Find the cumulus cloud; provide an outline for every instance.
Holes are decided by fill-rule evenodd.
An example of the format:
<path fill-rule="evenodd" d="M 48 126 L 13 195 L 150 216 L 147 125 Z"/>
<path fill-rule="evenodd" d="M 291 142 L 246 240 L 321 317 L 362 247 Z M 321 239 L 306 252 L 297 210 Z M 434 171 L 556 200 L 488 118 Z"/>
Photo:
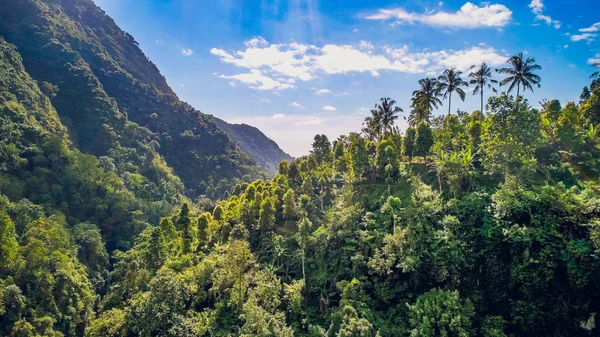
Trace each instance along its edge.
<path fill-rule="evenodd" d="M 512 16 L 512 11 L 504 5 L 500 4 L 485 4 L 480 7 L 467 1 L 457 12 L 430 11 L 423 13 L 409 12 L 402 8 L 384 9 L 380 9 L 377 13 L 365 16 L 366 19 L 373 20 L 395 20 L 393 24 L 397 25 L 406 23 L 410 24 L 417 23 L 438 27 L 463 28 L 470 29 L 486 27 L 493 27 L 500 28 L 510 23 Z"/>
<path fill-rule="evenodd" d="M 463 70 L 468 70 L 470 65 L 483 62 L 493 65 L 503 64 L 508 56 L 499 53 L 493 47 L 473 46 L 462 50 L 412 51 L 407 45 L 397 48 L 386 46 L 379 48 L 373 47 L 367 50 L 363 49 L 359 45 L 327 44 L 320 47 L 313 45 L 293 43 L 285 44 L 270 44 L 261 38 L 254 38 L 257 42 L 248 42 L 245 49 L 232 52 L 214 48 L 209 51 L 223 62 L 250 70 L 249 72 L 235 75 L 220 75 L 221 78 L 233 80 L 258 90 L 281 90 L 294 88 L 296 81 L 310 81 L 319 76 L 328 75 L 356 73 L 366 73 L 377 78 L 383 72 L 397 72 L 411 74 L 436 72 L 444 68 L 453 66 Z M 330 93 L 324 91 L 317 94 Z"/>
<path fill-rule="evenodd" d="M 336 108 L 330 105 L 327 105 L 322 108 L 327 111 L 332 111 L 332 112 L 337 110 Z"/>
<path fill-rule="evenodd" d="M 547 25 L 553 25 L 554 28 L 559 29 L 561 26 L 561 22 L 557 20 L 554 20 L 549 16 L 542 14 L 544 9 L 544 6 L 542 0 L 532 0 L 528 7 L 531 8 L 533 14 L 536 14 L 535 19 L 538 20 L 546 22 Z"/>
<path fill-rule="evenodd" d="M 300 104 L 296 102 L 292 102 L 291 104 L 290 102 L 290 106 L 299 108 L 303 108 L 304 107 Z"/>
<path fill-rule="evenodd" d="M 332 92 L 331 90 L 327 89 L 319 89 L 321 90 L 316 90 L 315 93 L 316 95 L 320 95 L 331 94 Z"/>
<path fill-rule="evenodd" d="M 193 50 L 188 48 L 187 49 L 183 49 L 181 50 L 181 54 L 185 56 L 191 56 L 193 54 Z"/>
<path fill-rule="evenodd" d="M 597 53 L 593 58 L 589 58 L 587 61 L 588 64 L 593 64 L 600 63 L 600 53 Z"/>

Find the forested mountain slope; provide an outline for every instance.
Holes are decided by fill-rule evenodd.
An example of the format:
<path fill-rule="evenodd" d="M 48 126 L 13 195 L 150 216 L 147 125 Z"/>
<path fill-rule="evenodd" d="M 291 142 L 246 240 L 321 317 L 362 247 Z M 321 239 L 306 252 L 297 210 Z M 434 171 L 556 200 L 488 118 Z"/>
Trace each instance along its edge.
<path fill-rule="evenodd" d="M 107 155 L 116 145 L 116 138 L 123 134 L 130 120 L 150 131 L 137 140 L 153 147 L 165 160 L 185 185 L 187 196 L 205 194 L 217 196 L 241 178 L 250 179 L 260 173 L 252 159 L 238 149 L 225 133 L 216 126 L 212 119 L 180 101 L 173 93 L 154 65 L 144 55 L 131 35 L 124 32 L 90 0 L 43 1 L 39 0 L 9 0 L 0 3 L 0 34 L 10 43 L 16 45 L 28 73 L 37 81 L 46 83 L 52 103 L 66 126 L 76 147 L 97 156 Z M 133 132 L 132 138 L 136 138 L 139 132 Z M 139 151 L 139 146 L 128 146 Z"/>
<path fill-rule="evenodd" d="M 292 160 L 291 156 L 280 149 L 276 143 L 265 135 L 257 128 L 246 124 L 231 124 L 217 118 L 215 120 L 218 127 L 225 131 L 241 150 L 251 155 L 256 160 L 258 164 L 270 173 L 275 175 L 279 163 L 283 160 Z"/>
<path fill-rule="evenodd" d="M 543 101 L 543 109 L 534 109 L 523 95 L 510 96 L 511 88 L 530 88 L 541 82 L 534 59 L 517 53 L 500 72 L 509 90 L 482 101 L 480 111 L 449 113 L 433 118 L 432 110 L 467 83 L 456 69 L 447 69 L 440 77 L 421 79 L 412 97 L 408 129 L 401 132 L 395 124 L 401 110 L 391 98 L 382 98 L 365 120 L 363 132 L 343 135 L 332 142 L 324 135 L 316 135 L 309 155 L 280 163 L 273 179 L 248 180 L 262 173 L 233 142 L 269 165 L 282 153 L 253 127 L 224 124 L 181 103 L 131 39 L 88 0 L 0 0 L 0 335 L 12 337 L 189 337 L 194 336 L 293 337 L 460 337 L 597 336 L 600 305 L 600 80 L 596 77 L 577 102 Z M 491 83 L 492 71 L 484 63 L 470 75 L 479 88 Z"/>

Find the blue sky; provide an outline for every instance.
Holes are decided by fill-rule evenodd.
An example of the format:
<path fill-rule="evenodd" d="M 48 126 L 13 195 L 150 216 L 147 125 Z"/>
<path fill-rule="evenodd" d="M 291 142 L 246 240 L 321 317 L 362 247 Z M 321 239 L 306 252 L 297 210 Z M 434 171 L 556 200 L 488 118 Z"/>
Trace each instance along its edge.
<path fill-rule="evenodd" d="M 583 86 L 589 84 L 590 63 L 600 59 L 600 1 L 499 0 L 490 2 L 432 1 L 340 0 L 336 1 L 296 0 L 95 0 L 122 28 L 134 36 L 143 50 L 158 67 L 179 97 L 201 111 L 235 123 L 245 123 L 256 126 L 294 157 L 306 154 L 316 133 L 326 133 L 331 139 L 351 131 L 358 131 L 370 108 L 383 96 L 393 97 L 408 114 L 410 97 L 420 78 L 439 75 L 444 69 L 453 66 L 463 70 L 465 80 L 470 65 L 484 61 L 497 68 L 512 54 L 521 52 L 534 57 L 541 66 L 542 87 L 524 95 L 534 104 L 544 98 L 556 98 L 564 102 L 577 100 Z M 454 98 L 452 108 L 471 111 L 479 108 L 478 97 L 469 94 L 464 103 Z M 445 105 L 436 114 L 447 112 Z"/>

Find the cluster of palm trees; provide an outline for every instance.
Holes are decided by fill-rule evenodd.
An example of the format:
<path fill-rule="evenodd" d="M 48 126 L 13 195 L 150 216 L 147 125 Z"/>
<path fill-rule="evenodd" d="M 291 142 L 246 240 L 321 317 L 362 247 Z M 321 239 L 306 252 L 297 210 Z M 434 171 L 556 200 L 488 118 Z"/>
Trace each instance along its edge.
<path fill-rule="evenodd" d="M 455 92 L 463 102 L 466 97 L 465 89 L 473 85 L 473 95 L 480 95 L 480 112 L 484 114 L 484 91 L 488 89 L 495 93 L 497 92 L 495 85 L 503 86 L 508 85 L 506 92 L 509 93 L 516 89 L 516 99 L 518 99 L 522 91 L 529 90 L 533 92 L 534 86 L 540 87 L 541 77 L 535 72 L 541 70 L 541 66 L 537 64 L 533 57 L 525 57 L 521 52 L 507 59 L 508 67 L 496 69 L 495 72 L 506 76 L 500 81 L 493 79 L 493 70 L 484 62 L 479 65 L 471 65 L 471 71 L 468 75 L 469 83 L 461 78 L 462 72 L 454 68 L 446 69 L 438 78 L 425 78 L 418 81 L 420 88 L 412 92 L 411 109 L 408 119 L 409 125 L 413 126 L 421 122 L 430 123 L 433 110 L 443 105 L 443 100 L 448 99 L 448 114 L 451 113 L 452 96 Z M 394 123 L 398 118 L 398 112 L 404 112 L 402 108 L 395 106 L 396 102 L 388 97 L 380 100 L 371 111 L 371 116 L 365 118 L 363 131 L 369 139 L 376 140 L 385 135 L 395 131 Z M 600 77 L 600 71 L 596 71 L 589 77 L 594 78 Z M 594 62 L 593 67 L 600 68 L 600 62 Z"/>
<path fill-rule="evenodd" d="M 409 123 L 413 125 L 421 121 L 428 122 L 434 108 L 443 105 L 439 97 L 444 100 L 448 99 L 448 114 L 451 113 L 452 96 L 455 92 L 463 102 L 466 96 L 464 88 L 473 85 L 473 95 L 480 95 L 481 106 L 480 111 L 484 112 L 484 92 L 486 88 L 496 92 L 495 84 L 508 85 L 507 92 L 511 92 L 516 88 L 518 98 L 522 89 L 533 91 L 533 86 L 540 86 L 541 78 L 534 72 L 541 69 L 533 57 L 526 57 L 520 53 L 511 57 L 507 61 L 509 67 L 496 69 L 497 73 L 507 75 L 500 83 L 492 77 L 493 70 L 484 62 L 480 66 L 473 65 L 469 74 L 470 81 L 466 82 L 460 77 L 463 73 L 455 68 L 446 69 L 439 78 L 426 78 L 419 81 L 420 89 L 413 92 L 411 115 L 409 117 Z"/>

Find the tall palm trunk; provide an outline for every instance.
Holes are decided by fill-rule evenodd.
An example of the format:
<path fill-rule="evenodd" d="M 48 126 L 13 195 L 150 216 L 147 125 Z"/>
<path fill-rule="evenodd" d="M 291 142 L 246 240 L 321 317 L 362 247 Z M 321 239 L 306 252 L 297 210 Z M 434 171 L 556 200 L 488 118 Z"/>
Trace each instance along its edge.
<path fill-rule="evenodd" d="M 520 91 L 520 82 L 518 82 L 517 85 L 517 94 L 516 99 L 518 99 Z"/>
<path fill-rule="evenodd" d="M 483 116 L 484 111 L 483 110 L 484 99 L 483 98 L 484 95 L 483 90 L 484 90 L 482 85 L 481 88 L 480 96 L 481 102 L 481 109 L 480 111 Z"/>
<path fill-rule="evenodd" d="M 449 101 L 448 116 L 449 116 L 451 112 L 451 101 L 452 93 L 451 91 L 449 97 Z"/>

